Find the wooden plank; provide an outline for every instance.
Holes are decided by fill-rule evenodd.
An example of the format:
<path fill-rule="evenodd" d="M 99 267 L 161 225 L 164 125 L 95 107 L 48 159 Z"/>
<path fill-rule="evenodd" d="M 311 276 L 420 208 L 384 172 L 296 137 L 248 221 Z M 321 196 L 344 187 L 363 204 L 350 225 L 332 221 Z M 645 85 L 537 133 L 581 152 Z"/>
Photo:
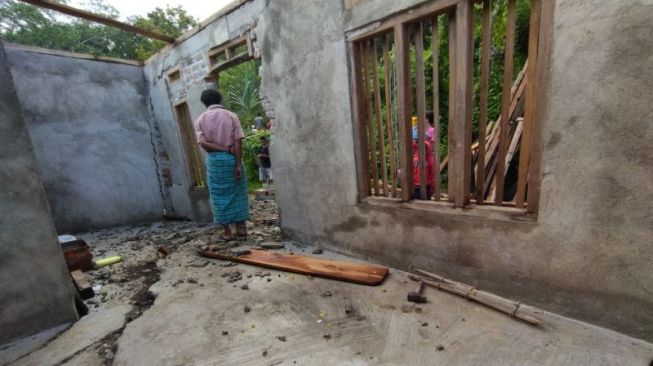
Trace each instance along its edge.
<path fill-rule="evenodd" d="M 367 285 L 378 285 L 382 283 L 389 271 L 387 267 L 326 259 L 295 255 L 253 249 L 247 254 L 238 256 L 216 253 L 209 251 L 198 251 L 200 256 L 225 260 L 291 272 L 337 280 Z"/>
<path fill-rule="evenodd" d="M 137 27 L 127 23 L 122 22 L 83 10 L 72 7 L 58 2 L 47 0 L 20 0 L 20 1 L 44 8 L 56 11 L 65 14 L 120 29 L 124 31 L 139 34 L 146 37 L 160 40 L 169 43 L 175 42 L 175 38 L 152 31 Z"/>
<path fill-rule="evenodd" d="M 390 146 L 389 153 L 390 161 L 391 177 L 390 182 L 392 185 L 391 197 L 396 197 L 397 193 L 397 176 L 394 145 L 394 136 L 392 125 L 392 113 L 393 105 L 392 101 L 390 77 L 391 77 L 390 70 L 390 62 L 389 51 L 391 47 L 391 37 L 389 33 L 384 37 L 383 44 L 383 57 L 384 71 L 385 93 L 386 117 L 386 123 L 388 139 L 388 142 Z"/>
<path fill-rule="evenodd" d="M 495 176 L 496 195 L 495 200 L 495 205 L 501 205 L 503 201 L 505 169 L 505 158 L 507 153 L 508 143 L 509 120 L 510 116 L 509 110 L 511 101 L 510 98 L 510 92 L 512 84 L 514 56 L 515 24 L 516 10 L 516 0 L 508 0 L 508 8 L 505 50 L 502 102 L 502 122 L 499 137 L 499 146 L 497 160 L 497 172 Z"/>
<path fill-rule="evenodd" d="M 540 0 L 531 0 L 531 10 L 529 30 L 528 62 L 528 68 L 526 80 L 526 95 L 523 134 L 520 149 L 517 188 L 515 199 L 517 207 L 523 208 L 525 203 L 526 187 L 530 162 L 531 140 L 532 123 L 535 105 L 536 101 L 535 96 L 535 82 L 537 67 L 539 36 L 540 10 L 541 5 Z"/>
<path fill-rule="evenodd" d="M 371 88 L 370 81 L 371 68 L 370 51 L 370 46 L 369 42 L 365 42 L 364 53 L 364 82 L 367 111 L 367 118 L 366 118 L 368 138 L 370 149 L 370 160 L 372 179 L 372 186 L 375 197 L 379 195 L 379 181 L 376 142 L 374 135 L 374 120 L 372 95 L 370 89 Z"/>
<path fill-rule="evenodd" d="M 352 93 L 352 100 L 354 123 L 354 136 L 356 143 L 357 180 L 358 186 L 358 201 L 370 195 L 369 174 L 369 163 L 367 139 L 365 137 L 365 110 L 363 90 L 361 52 L 359 47 L 353 43 L 349 43 L 352 66 L 351 71 L 353 74 L 353 84 L 354 93 Z"/>
<path fill-rule="evenodd" d="M 433 101 L 434 127 L 434 142 L 432 145 L 432 150 L 434 166 L 434 177 L 433 198 L 437 201 L 439 201 L 441 196 L 440 187 L 440 126 L 439 122 L 440 118 L 440 112 L 439 103 L 440 99 L 439 86 L 439 71 L 440 45 L 438 22 L 438 18 L 436 15 L 432 20 L 432 36 L 431 40 L 432 60 Z"/>
<path fill-rule="evenodd" d="M 71 272 L 70 272 L 73 282 L 75 286 L 79 292 L 82 299 L 87 299 L 91 298 L 95 296 L 94 291 L 92 288 L 92 285 L 88 279 L 85 275 L 81 270 L 76 270 Z"/>
<path fill-rule="evenodd" d="M 378 64 L 376 48 L 376 40 L 372 40 L 372 46 L 370 54 L 372 58 L 372 73 L 374 93 L 375 103 L 375 111 L 377 126 L 378 149 L 380 153 L 379 159 L 381 160 L 380 164 L 382 172 L 381 176 L 383 183 L 383 195 L 387 196 L 389 190 L 388 185 L 387 167 L 386 163 L 385 144 L 382 111 L 381 104 L 380 89 L 378 77 Z"/>
<path fill-rule="evenodd" d="M 423 36 L 423 25 L 421 21 L 417 26 L 415 34 L 416 76 L 416 102 L 418 122 L 417 124 L 418 142 L 418 159 L 419 177 L 420 185 L 419 189 L 420 193 L 420 199 L 427 200 L 426 152 L 425 143 L 425 123 L 426 119 L 425 100 L 425 86 Z"/>
<path fill-rule="evenodd" d="M 478 129 L 479 133 L 478 142 L 479 142 L 476 168 L 476 202 L 481 205 L 484 201 L 485 171 L 486 139 L 486 135 L 488 114 L 488 96 L 490 67 L 491 27 L 491 0 L 484 0 L 483 5 L 481 35 L 480 88 L 479 114 Z"/>
<path fill-rule="evenodd" d="M 551 1 L 542 1 L 540 10 L 541 14 L 539 31 L 538 59 L 535 80 L 535 88 L 534 97 L 536 102 L 534 107 L 531 138 L 532 142 L 530 170 L 528 178 L 527 212 L 534 213 L 539 211 L 542 170 L 542 164 L 541 160 L 543 145 L 543 135 L 542 137 L 543 124 L 546 119 L 546 112 L 548 105 L 548 100 L 546 96 L 546 89 L 548 86 L 552 47 L 552 42 L 555 2 Z"/>
<path fill-rule="evenodd" d="M 454 132 L 455 137 L 454 152 L 451 159 L 451 164 L 454 168 L 454 176 L 450 178 L 450 185 L 453 180 L 454 198 L 455 207 L 463 207 L 470 202 L 471 178 L 471 152 L 472 104 L 473 54 L 473 0 L 465 0 L 458 3 L 455 14 L 456 20 L 455 24 L 456 40 L 455 46 L 456 58 L 456 79 L 454 85 L 456 98 L 453 105 L 455 109 Z"/>
<path fill-rule="evenodd" d="M 454 152 L 454 148 L 456 141 L 456 134 L 454 130 L 454 124 L 456 116 L 456 109 L 454 108 L 456 99 L 456 75 L 457 64 L 456 43 L 457 45 L 456 20 L 455 13 L 450 13 L 448 17 L 449 47 L 449 93 L 448 126 L 448 148 L 447 163 Z M 455 175 L 453 164 L 447 164 L 448 193 L 447 196 L 449 202 L 454 202 L 455 195 L 453 178 Z"/>
<path fill-rule="evenodd" d="M 399 145 L 400 147 L 399 152 L 402 172 L 401 179 L 402 201 L 408 201 L 411 199 L 413 189 L 412 170 L 412 163 L 411 108 L 410 110 L 411 103 L 409 91 L 410 87 L 409 68 L 409 40 L 408 32 L 405 25 L 399 24 L 394 29 L 395 40 L 396 76 L 397 105 L 398 111 L 398 118 L 400 138 Z"/>

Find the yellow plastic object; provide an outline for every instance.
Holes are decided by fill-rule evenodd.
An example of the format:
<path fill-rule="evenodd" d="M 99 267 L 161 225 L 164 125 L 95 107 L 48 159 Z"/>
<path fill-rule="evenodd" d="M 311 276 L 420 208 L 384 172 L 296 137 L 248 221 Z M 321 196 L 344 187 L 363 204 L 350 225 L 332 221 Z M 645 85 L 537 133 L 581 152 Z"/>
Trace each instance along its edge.
<path fill-rule="evenodd" d="M 418 120 L 419 119 L 415 116 L 412 116 L 411 122 L 412 124 L 412 126 L 417 126 Z"/>
<path fill-rule="evenodd" d="M 109 257 L 101 259 L 95 261 L 95 264 L 99 267 L 103 267 L 109 265 L 110 265 L 121 262 L 124 259 L 120 256 L 111 256 L 113 257 Z"/>

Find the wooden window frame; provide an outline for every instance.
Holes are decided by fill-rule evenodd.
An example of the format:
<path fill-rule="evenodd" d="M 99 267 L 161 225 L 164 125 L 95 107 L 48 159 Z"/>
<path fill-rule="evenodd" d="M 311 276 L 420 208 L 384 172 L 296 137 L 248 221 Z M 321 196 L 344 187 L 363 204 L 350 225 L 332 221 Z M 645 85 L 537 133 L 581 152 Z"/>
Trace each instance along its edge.
<path fill-rule="evenodd" d="M 477 204 L 480 194 L 471 190 L 471 126 L 473 63 L 473 7 L 475 3 L 483 3 L 482 27 L 483 37 L 489 38 L 489 7 L 487 0 L 442 0 L 433 3 L 423 4 L 390 16 L 368 25 L 346 32 L 349 55 L 353 129 L 356 146 L 356 169 L 359 203 L 375 206 L 403 208 L 442 212 L 462 211 L 467 215 L 511 220 L 528 221 L 536 217 L 539 209 L 542 168 L 542 130 L 548 101 L 545 92 L 549 71 L 555 1 L 531 0 L 531 15 L 529 41 L 529 55 L 526 87 L 527 92 L 524 115 L 522 141 L 526 146 L 520 154 L 518 184 L 514 202 L 503 202 L 497 193 L 495 205 L 489 205 L 488 201 Z M 412 164 L 411 110 L 406 107 L 412 103 L 409 87 L 404 81 L 408 76 L 408 25 L 428 19 L 432 19 L 443 14 L 455 14 L 450 20 L 455 34 L 465 36 L 452 38 L 450 57 L 467 60 L 462 66 L 456 62 L 449 104 L 455 107 L 449 109 L 453 116 L 450 120 L 451 135 L 450 145 L 450 181 L 449 202 L 412 200 L 413 184 L 410 174 L 403 174 L 401 198 L 387 197 L 387 191 L 383 189 L 385 197 L 373 196 L 370 185 L 368 141 L 365 126 L 366 115 L 364 90 L 370 86 L 364 84 L 362 73 L 367 61 L 364 47 L 360 46 L 364 42 L 393 33 L 396 54 L 398 119 L 400 131 L 399 158 L 403 172 Z M 499 160 L 505 159 L 510 141 L 499 138 Z M 504 96 L 511 91 L 512 69 L 509 75 L 504 75 Z M 502 120 L 508 119 L 509 98 L 502 106 Z M 481 68 L 487 70 L 487 49 L 482 49 Z M 484 163 L 485 144 L 478 150 Z M 487 72 L 480 80 L 487 85 Z M 487 89 L 484 96 L 481 90 L 481 100 L 487 99 Z M 495 180 L 503 185 L 503 175 Z M 487 113 L 487 104 L 480 109 Z M 481 188 L 486 183 L 480 178 Z M 500 134 L 505 134 L 505 128 L 501 128 Z M 528 183 L 528 196 L 524 193 Z M 485 138 L 485 128 L 481 137 Z"/>
<path fill-rule="evenodd" d="M 244 62 L 258 58 L 254 50 L 250 29 L 242 35 L 212 48 L 207 52 L 209 63 L 209 75 L 214 75 L 219 73 L 219 72 Z M 245 51 L 236 53 L 236 51 L 245 45 Z M 224 61 L 218 61 L 224 57 Z"/>
<path fill-rule="evenodd" d="M 182 146 L 185 163 L 185 168 L 190 190 L 207 190 L 208 188 L 203 156 L 199 148 L 194 130 L 193 121 L 187 98 L 184 98 L 174 103 L 173 110 L 178 132 Z M 188 113 L 188 119 L 190 123 L 186 132 L 184 132 L 182 125 L 184 122 L 178 110 L 184 105 Z M 199 169 L 199 171 L 196 170 L 195 163 Z M 201 184 L 203 178 L 204 185 Z M 193 161 L 197 158 L 197 162 Z"/>

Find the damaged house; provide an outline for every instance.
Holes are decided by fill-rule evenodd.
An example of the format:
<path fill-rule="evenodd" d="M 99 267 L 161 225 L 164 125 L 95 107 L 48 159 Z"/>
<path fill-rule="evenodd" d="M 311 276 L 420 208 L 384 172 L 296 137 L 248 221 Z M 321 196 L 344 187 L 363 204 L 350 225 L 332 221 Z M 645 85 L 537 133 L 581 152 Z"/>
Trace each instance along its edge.
<path fill-rule="evenodd" d="M 152 33 L 169 44 L 144 62 L 0 43 L 0 348 L 0 364 L 29 365 L 579 365 L 648 365 L 653 363 L 653 129 L 651 109 L 653 1 L 529 0 L 527 12 L 519 12 L 516 0 L 343 0 L 318 2 L 290 0 L 236 0 L 179 38 Z M 253 213 L 247 242 L 221 243 L 212 215 L 203 154 L 197 143 L 192 123 L 205 109 L 199 98 L 205 89 L 219 88 L 227 70 L 254 61 L 261 79 L 260 98 L 270 127 L 274 188 L 249 197 Z M 83 271 L 81 282 L 96 295 L 82 302 L 60 243 L 63 234 L 74 234 L 89 246 L 96 260 L 119 255 L 122 262 Z M 106 24 L 111 21 L 49 0 L 27 2 Z M 516 27 L 518 14 L 526 14 L 528 31 Z M 500 5 L 504 22 L 495 21 Z"/>

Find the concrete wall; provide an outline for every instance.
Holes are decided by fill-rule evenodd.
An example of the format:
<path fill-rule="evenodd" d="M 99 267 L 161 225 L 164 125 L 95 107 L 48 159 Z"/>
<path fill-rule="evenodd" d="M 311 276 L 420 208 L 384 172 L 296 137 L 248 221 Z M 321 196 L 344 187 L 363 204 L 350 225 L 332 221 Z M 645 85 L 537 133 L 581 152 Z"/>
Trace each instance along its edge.
<path fill-rule="evenodd" d="M 20 336 L 31 334 L 60 324 L 75 321 L 77 317 L 73 301 L 74 291 L 61 250 L 58 243 L 55 228 L 49 210 L 29 135 L 22 117 L 12 78 L 8 68 L 3 45 L 0 44 L 0 129 L 0 220 L 0 344 Z"/>
<path fill-rule="evenodd" d="M 648 340 L 653 340 L 653 280 L 651 240 L 653 221 L 653 152 L 651 148 L 653 110 L 650 106 L 651 64 L 653 2 L 647 1 L 632 2 L 557 0 L 552 71 L 547 96 L 550 100 L 545 127 L 544 173 L 541 208 L 536 222 L 499 220 L 449 213 L 376 207 L 357 203 L 354 153 L 345 32 L 382 18 L 420 1 L 329 1 L 316 8 L 312 2 L 293 0 L 274 0 L 264 8 L 257 27 L 263 63 L 263 92 L 272 103 L 278 117 L 272 145 L 272 156 L 284 235 L 404 269 L 415 265 L 542 308 L 615 329 Z"/>
<path fill-rule="evenodd" d="M 148 91 L 141 66 L 81 59 L 67 56 L 43 54 L 8 46 L 7 52 L 18 95 L 35 149 L 36 155 L 49 203 L 59 232 L 84 230 L 93 227 L 107 227 L 136 222 L 158 219 L 162 216 L 162 203 L 154 157 L 151 122 L 147 105 Z"/>
<path fill-rule="evenodd" d="M 169 177 L 165 188 L 177 215 L 190 217 L 198 221 L 209 221 L 213 218 L 210 210 L 208 189 L 198 190 L 191 189 L 185 154 L 174 114 L 173 106 L 183 101 L 187 102 L 193 121 L 206 109 L 199 100 L 202 91 L 214 85 L 203 80 L 208 73 L 209 65 L 207 53 L 209 49 L 241 35 L 256 24 L 259 15 L 265 5 L 265 1 L 261 0 L 241 1 L 229 10 L 215 15 L 203 23 L 200 27 L 184 37 L 176 44 L 163 50 L 146 62 L 144 71 L 150 93 L 150 107 L 161 137 L 161 150 L 166 152 L 168 161 L 163 163 L 167 165 L 168 170 L 163 173 Z M 169 83 L 167 79 L 167 72 L 179 65 L 182 76 L 179 80 Z"/>

